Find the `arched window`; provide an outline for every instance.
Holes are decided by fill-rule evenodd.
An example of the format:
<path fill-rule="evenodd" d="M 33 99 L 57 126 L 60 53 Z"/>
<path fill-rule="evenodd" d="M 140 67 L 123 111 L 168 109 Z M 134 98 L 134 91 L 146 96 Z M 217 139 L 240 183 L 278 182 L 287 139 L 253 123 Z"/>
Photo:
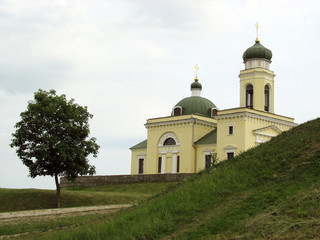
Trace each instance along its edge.
<path fill-rule="evenodd" d="M 179 106 L 178 106 L 174 108 L 173 112 L 173 116 L 178 116 L 182 115 L 182 108 Z"/>
<path fill-rule="evenodd" d="M 211 117 L 213 117 L 217 115 L 218 109 L 216 108 L 212 108 L 211 111 Z"/>
<path fill-rule="evenodd" d="M 265 103 L 264 110 L 267 112 L 269 112 L 270 99 L 270 95 L 269 86 L 267 85 L 265 85 L 264 91 Z"/>
<path fill-rule="evenodd" d="M 247 84 L 246 91 L 246 107 L 251 108 L 253 108 L 253 87 L 250 83 L 248 86 Z"/>
<path fill-rule="evenodd" d="M 176 145 L 176 143 L 174 139 L 172 138 L 168 138 L 164 141 L 163 145 Z"/>

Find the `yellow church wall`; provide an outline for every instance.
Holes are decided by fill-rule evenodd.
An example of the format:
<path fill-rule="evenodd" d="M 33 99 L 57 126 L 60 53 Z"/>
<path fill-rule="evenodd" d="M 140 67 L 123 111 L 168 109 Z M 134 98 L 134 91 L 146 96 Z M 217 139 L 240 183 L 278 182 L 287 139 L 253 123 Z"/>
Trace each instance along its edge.
<path fill-rule="evenodd" d="M 217 156 L 219 161 L 224 161 L 227 157 L 227 152 L 234 152 L 236 156 L 237 155 L 245 149 L 245 123 L 244 118 L 240 116 L 241 117 L 231 117 L 224 119 L 219 120 L 218 123 L 217 136 L 218 140 L 217 145 Z M 233 128 L 233 134 L 229 134 L 229 127 L 232 126 Z"/>
<path fill-rule="evenodd" d="M 274 126 L 282 131 L 285 131 L 290 129 L 296 125 L 291 118 L 255 110 L 246 108 L 240 108 L 234 109 L 225 110 L 218 112 L 218 116 L 216 117 L 218 126 L 217 136 L 218 140 L 217 147 L 217 152 L 219 161 L 225 160 L 227 157 L 227 153 L 228 151 L 232 152 L 233 151 L 236 155 L 253 147 L 257 146 L 257 137 L 254 131 L 262 128 L 266 128 L 269 126 Z M 267 129 L 263 131 L 263 134 L 268 135 L 275 136 L 279 134 L 273 129 Z M 229 134 L 229 126 L 233 126 L 233 134 Z"/>
<path fill-rule="evenodd" d="M 195 172 L 194 168 L 198 165 L 195 161 L 195 149 L 192 144 L 214 129 L 216 125 L 216 121 L 217 120 L 195 115 L 184 115 L 186 116 L 170 117 L 152 119 L 148 120 L 146 126 L 148 130 L 148 144 L 145 168 L 145 173 L 149 173 L 151 174 L 158 173 L 158 159 L 165 156 L 165 173 L 173 173 L 173 164 L 174 154 L 180 158 L 180 167 L 179 172 L 182 173 Z M 169 133 L 174 133 L 179 141 L 178 146 L 164 146 L 163 148 L 159 147 L 159 140 L 163 135 Z M 166 153 L 164 154 L 161 149 Z M 176 149 L 169 149 L 174 148 Z"/>

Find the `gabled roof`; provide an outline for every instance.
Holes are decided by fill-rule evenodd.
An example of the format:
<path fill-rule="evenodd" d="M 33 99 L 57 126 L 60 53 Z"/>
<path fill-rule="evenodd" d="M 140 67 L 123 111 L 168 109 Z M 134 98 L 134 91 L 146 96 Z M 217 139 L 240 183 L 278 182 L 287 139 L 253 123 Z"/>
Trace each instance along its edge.
<path fill-rule="evenodd" d="M 201 138 L 197 141 L 196 140 L 195 145 L 201 145 L 212 144 L 216 144 L 217 142 L 217 129 L 214 129 L 214 130 L 210 132 L 206 135 Z"/>
<path fill-rule="evenodd" d="M 139 149 L 146 149 L 147 147 L 147 139 L 143 141 L 130 148 L 130 150 Z"/>

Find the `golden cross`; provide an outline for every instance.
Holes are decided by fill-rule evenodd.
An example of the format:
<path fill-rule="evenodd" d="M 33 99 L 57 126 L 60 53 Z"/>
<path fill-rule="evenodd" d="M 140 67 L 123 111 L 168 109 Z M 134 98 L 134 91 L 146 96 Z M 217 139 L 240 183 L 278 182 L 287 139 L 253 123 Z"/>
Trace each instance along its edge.
<path fill-rule="evenodd" d="M 258 21 L 255 26 L 256 26 L 256 36 L 258 40 L 258 28 L 260 27 L 258 23 Z"/>
<path fill-rule="evenodd" d="M 195 77 L 197 80 L 198 76 L 197 78 L 197 73 L 199 69 L 199 67 L 197 63 L 195 67 L 196 71 L 196 77 Z"/>

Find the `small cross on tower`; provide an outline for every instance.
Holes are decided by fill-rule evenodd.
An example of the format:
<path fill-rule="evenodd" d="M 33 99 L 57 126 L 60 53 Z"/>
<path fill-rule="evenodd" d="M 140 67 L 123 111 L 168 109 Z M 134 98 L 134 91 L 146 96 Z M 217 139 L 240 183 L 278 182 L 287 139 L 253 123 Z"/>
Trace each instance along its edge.
<path fill-rule="evenodd" d="M 198 80 L 197 73 L 199 69 L 199 67 L 197 63 L 195 67 L 196 71 L 196 75 L 195 80 L 197 81 Z"/>
<path fill-rule="evenodd" d="M 258 21 L 255 26 L 256 28 L 256 41 L 259 42 L 258 33 L 258 28 L 260 27 L 258 23 Z"/>

